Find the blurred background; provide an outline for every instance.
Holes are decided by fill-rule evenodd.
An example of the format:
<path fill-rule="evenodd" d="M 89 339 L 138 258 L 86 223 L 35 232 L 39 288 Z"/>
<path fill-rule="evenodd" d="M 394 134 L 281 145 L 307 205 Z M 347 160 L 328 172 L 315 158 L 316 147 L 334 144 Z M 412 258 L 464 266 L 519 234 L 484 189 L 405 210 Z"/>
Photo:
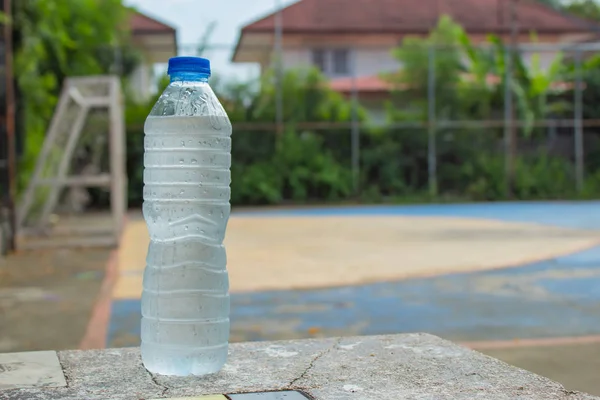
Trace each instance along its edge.
<path fill-rule="evenodd" d="M 565 384 L 569 388 L 600 394 L 596 373 L 600 367 L 600 153 L 600 3 L 594 0 L 309 0 L 290 1 L 122 0 L 2 1 L 0 67 L 0 352 L 138 345 L 139 339 L 139 297 L 148 237 L 141 217 L 144 119 L 167 83 L 166 62 L 175 55 L 210 57 L 213 69 L 211 84 L 233 122 L 232 215 L 227 237 L 232 293 L 232 341 L 262 340 L 425 331 L 456 341 Z"/>

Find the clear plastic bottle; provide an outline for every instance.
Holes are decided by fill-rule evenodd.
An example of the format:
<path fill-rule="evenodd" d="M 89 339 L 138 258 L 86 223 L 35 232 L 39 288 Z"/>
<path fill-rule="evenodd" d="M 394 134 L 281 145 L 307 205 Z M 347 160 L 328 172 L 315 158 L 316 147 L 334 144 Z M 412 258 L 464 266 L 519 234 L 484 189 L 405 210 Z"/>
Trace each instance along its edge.
<path fill-rule="evenodd" d="M 143 212 L 151 239 L 143 282 L 141 334 L 142 359 L 146 368 L 153 373 L 182 376 L 211 374 L 221 369 L 227 358 L 229 334 L 229 285 L 223 241 L 230 212 L 231 125 L 226 113 L 208 83 L 210 64 L 209 60 L 193 57 L 174 57 L 169 62 L 170 84 L 162 94 L 145 122 L 144 161 L 144 199 Z"/>

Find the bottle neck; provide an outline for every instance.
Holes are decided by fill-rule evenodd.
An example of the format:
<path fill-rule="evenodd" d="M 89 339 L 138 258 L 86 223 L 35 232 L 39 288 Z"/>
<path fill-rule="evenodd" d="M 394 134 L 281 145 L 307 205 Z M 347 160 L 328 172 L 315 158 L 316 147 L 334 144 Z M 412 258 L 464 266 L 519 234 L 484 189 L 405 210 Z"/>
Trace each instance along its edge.
<path fill-rule="evenodd" d="M 192 82 L 208 82 L 210 75 L 205 73 L 189 72 L 177 72 L 170 75 L 170 82 L 179 82 L 183 81 Z"/>

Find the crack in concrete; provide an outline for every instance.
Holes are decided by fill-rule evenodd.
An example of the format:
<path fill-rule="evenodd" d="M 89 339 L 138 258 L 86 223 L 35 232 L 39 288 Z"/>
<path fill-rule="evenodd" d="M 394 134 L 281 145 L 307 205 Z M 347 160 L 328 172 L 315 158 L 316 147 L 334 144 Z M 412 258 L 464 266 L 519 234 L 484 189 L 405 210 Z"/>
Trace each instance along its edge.
<path fill-rule="evenodd" d="M 562 391 L 565 396 L 564 399 L 569 399 L 573 398 L 574 395 L 576 399 L 585 398 L 587 397 L 585 396 L 590 396 L 586 393 L 585 393 L 577 391 L 569 390 L 563 387 Z"/>
<path fill-rule="evenodd" d="M 67 372 L 66 363 L 57 355 L 57 356 L 60 368 L 62 373 L 65 380 L 65 388 L 69 388 L 71 384 L 71 380 L 70 373 Z"/>
<path fill-rule="evenodd" d="M 293 388 L 296 383 L 306 377 L 309 372 L 314 366 L 317 361 L 337 347 L 338 347 L 341 342 L 343 338 L 339 337 L 332 346 L 316 355 L 311 361 L 306 369 L 297 377 L 292 380 L 287 386 Z"/>
<path fill-rule="evenodd" d="M 161 395 L 162 396 L 164 396 L 170 389 L 169 387 L 165 385 L 158 381 L 157 377 L 155 376 L 149 371 L 144 367 L 143 366 L 144 369 L 150 377 L 153 384 L 162 390 Z"/>

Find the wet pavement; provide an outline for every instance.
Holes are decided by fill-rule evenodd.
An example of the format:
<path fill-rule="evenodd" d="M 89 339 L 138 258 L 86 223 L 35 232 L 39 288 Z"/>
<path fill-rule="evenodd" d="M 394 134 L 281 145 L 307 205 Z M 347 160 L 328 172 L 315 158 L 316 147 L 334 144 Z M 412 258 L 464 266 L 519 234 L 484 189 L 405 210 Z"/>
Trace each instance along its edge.
<path fill-rule="evenodd" d="M 600 383 L 598 376 L 600 369 L 600 342 L 594 343 L 545 346 L 538 346 L 482 350 L 483 353 L 523 369 L 531 371 L 561 383 L 569 390 L 581 391 L 600 396 Z"/>
<path fill-rule="evenodd" d="M 73 349 L 77 349 L 83 337 L 105 273 L 106 264 L 111 250 L 105 249 L 86 249 L 76 250 L 54 249 L 52 250 L 21 252 L 0 260 L 0 352 Z"/>

